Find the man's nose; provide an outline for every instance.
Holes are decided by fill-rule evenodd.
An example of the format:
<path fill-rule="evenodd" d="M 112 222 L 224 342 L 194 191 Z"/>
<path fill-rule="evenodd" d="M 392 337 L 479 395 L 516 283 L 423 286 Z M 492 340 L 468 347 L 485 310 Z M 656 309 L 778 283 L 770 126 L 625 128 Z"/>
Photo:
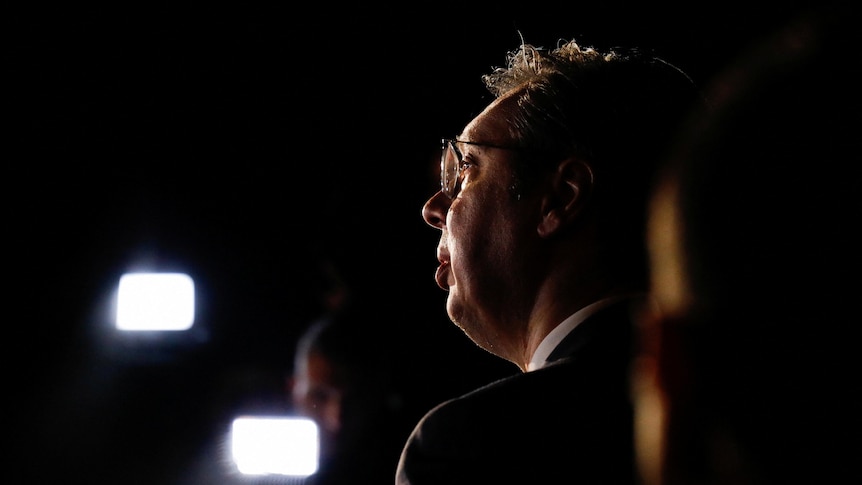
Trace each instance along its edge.
<path fill-rule="evenodd" d="M 448 210 L 450 203 L 449 199 L 444 195 L 442 191 L 438 191 L 422 206 L 422 216 L 426 223 L 435 228 L 442 229 L 445 222 L 445 215 Z"/>

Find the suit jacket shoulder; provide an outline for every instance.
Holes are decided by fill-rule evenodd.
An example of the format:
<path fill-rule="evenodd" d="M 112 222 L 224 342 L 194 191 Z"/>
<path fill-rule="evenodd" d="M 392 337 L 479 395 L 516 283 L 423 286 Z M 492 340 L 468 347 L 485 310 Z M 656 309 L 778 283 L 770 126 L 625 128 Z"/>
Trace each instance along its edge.
<path fill-rule="evenodd" d="M 569 348 L 555 362 L 545 368 L 504 378 L 457 398 L 442 403 L 427 413 L 417 425 L 403 449 L 396 483 L 416 485 L 439 484 L 592 483 L 633 484 L 632 410 L 628 395 L 628 365 L 631 354 L 631 314 L 620 308 L 609 307 L 584 321 L 560 344 Z"/>

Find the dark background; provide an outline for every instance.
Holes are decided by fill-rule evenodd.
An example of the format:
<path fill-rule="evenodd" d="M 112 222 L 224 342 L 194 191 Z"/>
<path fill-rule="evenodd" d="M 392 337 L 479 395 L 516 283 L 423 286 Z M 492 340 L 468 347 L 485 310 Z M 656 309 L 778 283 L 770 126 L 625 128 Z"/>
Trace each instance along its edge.
<path fill-rule="evenodd" d="M 64 6 L 38 5 L 6 8 L 5 94 L 8 102 L 4 185 L 8 268 L 6 289 L 7 405 L 21 460 L 6 471 L 25 484 L 51 477 L 70 483 L 188 483 L 219 459 L 211 451 L 229 417 L 241 412 L 275 412 L 283 409 L 283 376 L 290 367 L 296 336 L 322 311 L 330 264 L 358 298 L 378 304 L 380 316 L 365 323 L 381 331 L 380 349 L 393 354 L 403 392 L 405 421 L 412 422 L 433 404 L 517 369 L 475 347 L 445 318 L 445 293 L 434 284 L 436 233 L 420 219 L 421 205 L 438 188 L 439 137 L 455 135 L 490 100 L 479 77 L 505 62 L 505 55 L 522 41 L 548 47 L 571 37 L 604 50 L 623 44 L 652 49 L 704 84 L 732 55 L 790 15 L 786 8 L 750 3 L 690 2 L 686 7 L 626 1 L 584 6 L 574 2 L 536 2 L 510 7 L 474 8 L 453 2 L 345 6 L 225 2 L 116 2 L 112 5 L 67 2 Z M 110 328 L 110 297 L 122 272 L 144 267 L 188 272 L 197 282 L 198 317 L 191 335 L 167 338 L 118 336 Z"/>

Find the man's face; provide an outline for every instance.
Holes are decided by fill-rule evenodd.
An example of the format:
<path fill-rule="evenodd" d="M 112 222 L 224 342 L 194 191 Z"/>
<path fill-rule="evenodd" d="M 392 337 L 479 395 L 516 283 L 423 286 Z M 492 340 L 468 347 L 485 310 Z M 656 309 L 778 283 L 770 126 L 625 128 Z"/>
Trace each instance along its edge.
<path fill-rule="evenodd" d="M 499 355 L 497 336 L 506 330 L 499 327 L 501 317 L 511 311 L 520 293 L 520 278 L 526 278 L 531 258 L 525 257 L 529 240 L 536 237 L 535 222 L 531 217 L 533 203 L 513 197 L 512 184 L 515 179 L 513 169 L 518 152 L 514 150 L 460 143 L 457 147 L 463 157 L 460 190 L 453 201 L 440 191 L 427 201 L 423 209 L 423 217 L 428 224 L 442 231 L 437 253 L 440 264 L 436 276 L 437 284 L 448 291 L 447 311 L 451 319 L 479 346 Z M 467 125 L 458 140 L 513 147 L 505 122 L 506 100 L 494 102 Z"/>
<path fill-rule="evenodd" d="M 302 365 L 297 368 L 292 377 L 290 391 L 290 397 L 297 412 L 314 420 L 318 425 L 321 435 L 321 454 L 326 457 L 335 446 L 342 427 L 342 422 L 344 386 L 337 377 L 337 370 L 332 362 L 318 352 L 310 351 Z"/>

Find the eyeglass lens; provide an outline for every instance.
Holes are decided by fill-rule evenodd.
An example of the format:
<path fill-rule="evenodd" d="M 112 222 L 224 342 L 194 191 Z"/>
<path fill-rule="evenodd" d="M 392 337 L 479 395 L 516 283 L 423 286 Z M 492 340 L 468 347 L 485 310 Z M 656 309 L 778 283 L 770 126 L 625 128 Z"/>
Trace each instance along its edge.
<path fill-rule="evenodd" d="M 459 172 L 460 158 L 459 154 L 451 141 L 445 140 L 441 164 L 441 186 L 443 193 L 450 198 L 454 198 L 457 194 L 459 186 L 458 182 Z"/>

